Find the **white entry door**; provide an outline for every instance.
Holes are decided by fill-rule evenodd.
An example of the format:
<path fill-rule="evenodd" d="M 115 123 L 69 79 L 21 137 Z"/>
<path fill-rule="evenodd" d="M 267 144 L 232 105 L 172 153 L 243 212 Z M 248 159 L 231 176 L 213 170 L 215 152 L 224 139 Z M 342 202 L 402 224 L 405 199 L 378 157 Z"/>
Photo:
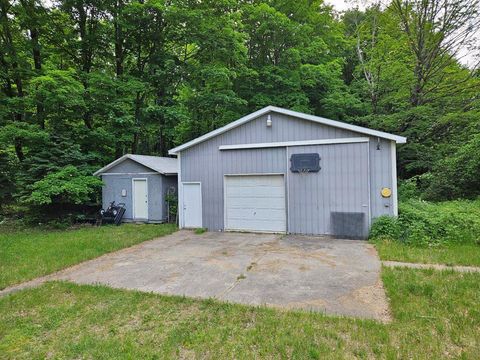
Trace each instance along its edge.
<path fill-rule="evenodd" d="M 148 219 L 148 194 L 147 179 L 133 179 L 132 183 L 133 191 L 132 193 L 133 197 L 133 219 Z"/>
<path fill-rule="evenodd" d="M 225 187 L 225 230 L 237 230 L 267 232 L 286 232 L 286 212 L 285 185 L 283 175 L 249 175 L 247 176 L 226 176 L 224 185 Z"/>
<path fill-rule="evenodd" d="M 202 207 L 201 184 L 199 183 L 183 183 L 183 209 L 184 227 L 189 228 L 198 228 L 202 227 Z"/>

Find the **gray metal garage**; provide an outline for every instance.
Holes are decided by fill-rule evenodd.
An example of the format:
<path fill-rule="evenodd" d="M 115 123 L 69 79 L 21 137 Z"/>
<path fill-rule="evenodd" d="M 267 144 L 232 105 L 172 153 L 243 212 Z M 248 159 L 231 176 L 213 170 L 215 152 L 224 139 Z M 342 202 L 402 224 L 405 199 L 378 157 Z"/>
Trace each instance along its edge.
<path fill-rule="evenodd" d="M 178 164 L 177 159 L 173 158 L 130 154 L 126 154 L 94 173 L 95 176 L 101 176 L 104 185 L 102 189 L 102 200 L 103 208 L 107 208 L 110 202 L 124 203 L 126 207 L 124 221 L 161 222 L 166 222 L 168 213 L 165 195 L 169 192 L 176 192 L 178 182 L 177 180 Z"/>
<path fill-rule="evenodd" d="M 211 230 L 269 232 L 308 234 L 327 234 L 341 237 L 362 238 L 367 236 L 372 219 L 381 215 L 397 215 L 396 143 L 406 143 L 406 138 L 379 131 L 271 106 L 269 106 L 171 150 L 170 154 L 177 155 L 179 162 L 179 213 L 180 227 L 205 227 Z"/>

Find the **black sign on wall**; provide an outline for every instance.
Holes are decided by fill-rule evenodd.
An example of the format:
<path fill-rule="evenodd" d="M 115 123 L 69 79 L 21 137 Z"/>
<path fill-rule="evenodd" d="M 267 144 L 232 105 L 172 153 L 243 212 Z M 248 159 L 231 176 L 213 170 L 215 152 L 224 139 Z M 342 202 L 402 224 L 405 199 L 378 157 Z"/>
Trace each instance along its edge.
<path fill-rule="evenodd" d="M 301 154 L 292 154 L 290 160 L 291 165 L 290 170 L 293 172 L 319 172 L 320 168 L 320 157 L 318 153 L 305 153 Z"/>

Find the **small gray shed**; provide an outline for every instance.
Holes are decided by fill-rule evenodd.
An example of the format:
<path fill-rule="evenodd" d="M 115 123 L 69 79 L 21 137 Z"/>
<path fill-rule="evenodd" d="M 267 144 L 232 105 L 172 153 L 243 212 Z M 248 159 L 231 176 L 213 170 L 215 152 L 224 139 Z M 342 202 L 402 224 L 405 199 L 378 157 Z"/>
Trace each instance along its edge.
<path fill-rule="evenodd" d="M 126 154 L 94 173 L 95 176 L 101 176 L 104 185 L 102 189 L 102 203 L 104 209 L 113 201 L 126 204 L 126 210 L 123 221 L 139 221 L 157 223 L 165 222 L 167 218 L 167 207 L 165 196 L 169 191 L 176 193 L 178 165 L 177 159 L 173 158 L 130 154 Z"/>
<path fill-rule="evenodd" d="M 392 134 L 276 107 L 268 106 L 189 142 L 170 150 L 170 155 L 177 155 L 179 162 L 179 222 L 181 228 L 205 227 L 211 230 L 293 233 L 298 234 L 322 234 L 351 238 L 366 238 L 373 218 L 383 215 L 397 215 L 396 143 L 406 143 L 406 138 Z"/>

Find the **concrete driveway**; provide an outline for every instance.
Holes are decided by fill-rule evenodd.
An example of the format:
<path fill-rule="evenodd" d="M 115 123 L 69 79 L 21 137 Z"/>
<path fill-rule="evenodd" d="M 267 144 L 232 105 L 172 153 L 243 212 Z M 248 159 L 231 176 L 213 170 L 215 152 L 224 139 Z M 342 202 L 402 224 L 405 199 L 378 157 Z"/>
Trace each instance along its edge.
<path fill-rule="evenodd" d="M 174 234 L 143 243 L 84 263 L 60 273 L 56 278 L 81 283 L 100 283 L 114 287 L 159 293 L 204 298 L 214 298 L 225 301 L 253 305 L 264 305 L 290 309 L 294 308 L 382 320 L 388 320 L 388 305 L 380 278 L 380 262 L 373 247 L 367 242 L 302 236 L 263 234 L 209 232 L 199 235 L 189 231 L 179 231 Z"/>

